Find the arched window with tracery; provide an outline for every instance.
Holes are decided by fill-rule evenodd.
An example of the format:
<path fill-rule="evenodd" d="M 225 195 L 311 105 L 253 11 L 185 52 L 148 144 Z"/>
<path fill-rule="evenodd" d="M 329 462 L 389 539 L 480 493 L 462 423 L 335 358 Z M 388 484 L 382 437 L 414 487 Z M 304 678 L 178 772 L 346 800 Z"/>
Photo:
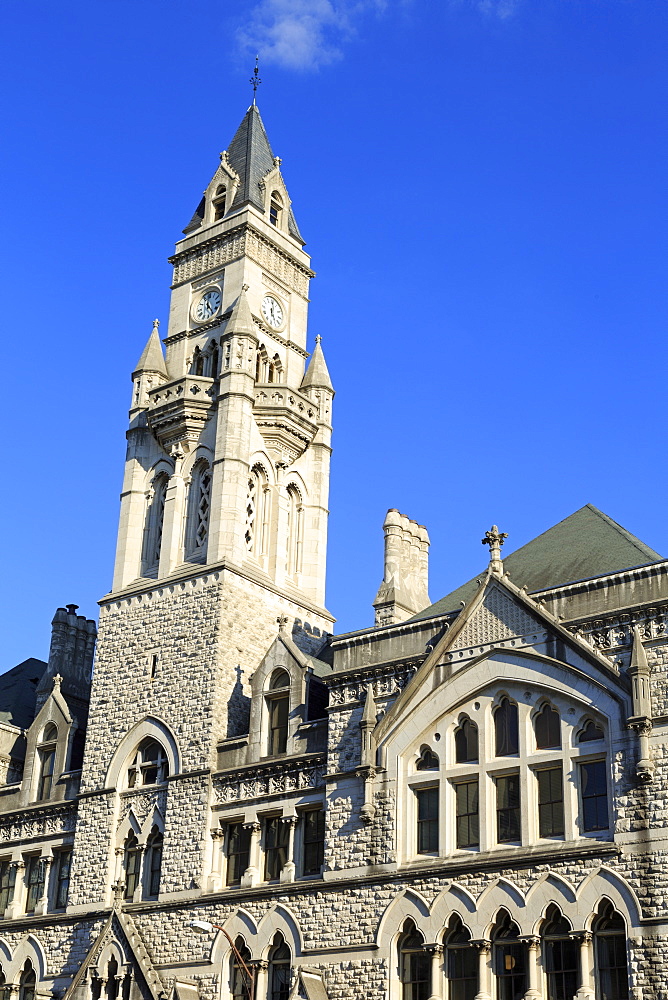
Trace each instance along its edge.
<path fill-rule="evenodd" d="M 154 479 L 147 497 L 147 506 L 146 510 L 142 552 L 142 567 L 141 571 L 143 576 L 155 576 L 158 570 L 161 548 L 166 496 L 169 479 L 167 473 L 161 472 Z"/>
<path fill-rule="evenodd" d="M 266 555 L 268 551 L 271 497 L 266 473 L 261 465 L 255 465 L 251 471 L 248 482 L 248 491 L 246 509 L 246 520 L 245 539 L 248 552 L 259 559 Z"/>
<path fill-rule="evenodd" d="M 269 954 L 268 981 L 269 979 L 268 1000 L 288 1000 L 290 992 L 291 978 L 291 952 L 281 933 L 277 932 L 274 938 Z"/>
<path fill-rule="evenodd" d="M 503 698 L 494 714 L 495 742 L 496 756 L 507 756 L 519 754 L 519 734 L 518 711 L 517 705 L 513 703 L 507 698 Z"/>
<path fill-rule="evenodd" d="M 148 737 L 140 742 L 131 760 L 128 770 L 128 787 L 131 788 L 143 785 L 151 785 L 163 782 L 168 774 L 168 760 L 163 746 L 155 739 Z"/>
<path fill-rule="evenodd" d="M 227 193 L 225 185 L 219 185 L 216 190 L 213 200 L 214 221 L 218 221 L 224 217 L 226 212 L 226 207 Z"/>
<path fill-rule="evenodd" d="M 473 1000 L 478 992 L 478 955 L 476 949 L 472 946 L 470 933 L 463 925 L 461 919 L 457 916 L 453 916 L 450 921 L 444 941 L 445 947 L 445 964 L 448 987 L 448 1000 Z"/>
<path fill-rule="evenodd" d="M 411 919 L 406 919 L 398 943 L 399 977 L 401 985 L 401 1000 L 428 1000 L 431 994 L 431 960 L 429 955 L 424 949 L 424 939 Z"/>
<path fill-rule="evenodd" d="M 496 978 L 498 1000 L 516 1000 L 523 997 L 528 988 L 527 961 L 527 946 L 519 940 L 520 932 L 518 926 L 511 919 L 506 910 L 499 913 L 492 935 L 493 949 L 493 967 Z"/>
<path fill-rule="evenodd" d="M 193 562 L 203 562 L 206 558 L 211 500 L 211 470 L 207 459 L 200 459 L 194 466 L 189 487 L 186 540 L 186 560 Z"/>
<path fill-rule="evenodd" d="M 230 988 L 231 1000 L 252 1000 L 252 994 L 250 974 L 250 964 L 252 960 L 252 955 L 243 938 L 240 934 L 234 942 L 237 953 L 233 951 L 230 957 Z"/>
<path fill-rule="evenodd" d="M 578 734 L 578 742 L 581 743 L 598 741 L 604 739 L 604 732 L 592 719 L 588 719 Z"/>
<path fill-rule="evenodd" d="M 277 669 L 272 675 L 266 697 L 268 721 L 268 730 L 267 751 L 270 757 L 286 753 L 289 730 L 289 714 L 290 680 L 289 674 L 284 669 Z"/>
<path fill-rule="evenodd" d="M 455 757 L 456 763 L 462 763 L 477 762 L 479 753 L 478 746 L 478 727 L 471 719 L 465 717 L 460 720 L 459 725 L 455 732 Z"/>
<path fill-rule="evenodd" d="M 544 704 L 540 711 L 537 713 L 534 719 L 534 725 L 536 744 L 537 749 L 553 749 L 560 748 L 562 744 L 561 735 L 561 722 L 559 713 L 548 704 Z"/>
<path fill-rule="evenodd" d="M 273 191 L 271 195 L 270 202 L 269 218 L 272 225 L 279 227 L 280 225 L 283 206 L 283 199 L 278 191 Z"/>
<path fill-rule="evenodd" d="M 145 869 L 146 873 L 145 882 L 145 888 L 148 897 L 157 898 L 159 894 L 161 869 L 163 849 L 163 833 L 154 825 L 147 841 L 146 848 L 146 854 Z"/>
<path fill-rule="evenodd" d="M 596 978 L 602 1000 L 628 1000 L 629 994 L 628 959 L 627 952 L 627 933 L 623 917 L 617 912 L 609 901 L 605 900 L 600 905 L 593 926 L 595 947 Z"/>
<path fill-rule="evenodd" d="M 543 965 L 547 979 L 547 1000 L 569 1000 L 576 995 L 580 982 L 579 959 L 579 944 L 571 935 L 571 926 L 554 904 L 548 908 L 542 931 L 542 943 Z"/>
<path fill-rule="evenodd" d="M 287 574 L 293 578 L 300 573 L 302 568 L 303 530 L 304 511 L 301 496 L 296 486 L 290 485 L 287 490 L 288 502 L 288 515 Z"/>
<path fill-rule="evenodd" d="M 19 981 L 19 987 L 18 1000 L 35 1000 L 36 992 L 36 973 L 29 959 L 27 959 L 22 970 Z"/>

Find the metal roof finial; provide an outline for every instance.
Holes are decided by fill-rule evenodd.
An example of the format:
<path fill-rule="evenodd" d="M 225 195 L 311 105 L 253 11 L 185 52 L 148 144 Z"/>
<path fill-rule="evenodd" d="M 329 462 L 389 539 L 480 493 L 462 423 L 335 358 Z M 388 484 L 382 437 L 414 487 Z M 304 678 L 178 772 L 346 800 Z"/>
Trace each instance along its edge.
<path fill-rule="evenodd" d="M 254 94 L 253 99 L 253 105 L 256 106 L 256 96 L 257 90 L 259 86 L 262 82 L 259 76 L 259 55 L 256 55 L 255 68 L 254 66 L 253 75 L 249 81 L 252 85 Z"/>

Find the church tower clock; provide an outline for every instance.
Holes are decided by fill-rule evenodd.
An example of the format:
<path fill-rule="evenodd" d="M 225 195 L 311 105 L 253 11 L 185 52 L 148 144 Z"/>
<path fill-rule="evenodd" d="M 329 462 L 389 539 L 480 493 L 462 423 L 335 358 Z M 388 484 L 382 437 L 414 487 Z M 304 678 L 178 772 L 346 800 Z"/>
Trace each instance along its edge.
<path fill-rule="evenodd" d="M 111 593 L 102 600 L 77 842 L 89 862 L 72 876 L 72 906 L 87 909 L 107 898 L 115 855 L 101 856 L 99 844 L 111 843 L 122 826 L 116 789 L 123 786 L 122 755 L 156 741 L 169 759 L 169 795 L 163 806 L 156 805 L 155 822 L 164 833 L 163 883 L 166 894 L 200 880 L 208 839 L 204 810 L 192 806 L 209 801 L 212 773 L 222 752 L 249 731 L 250 679 L 278 633 L 277 618 L 307 653 L 322 644 L 334 621 L 324 606 L 328 490 L 333 390 L 318 337 L 310 359 L 306 349 L 309 281 L 313 276 L 277 158 L 273 155 L 257 105 L 247 111 L 170 260 L 175 267 L 164 355 L 156 321 L 132 377 L 133 385 L 115 574 Z M 189 846 L 172 854 L 172 843 Z"/>

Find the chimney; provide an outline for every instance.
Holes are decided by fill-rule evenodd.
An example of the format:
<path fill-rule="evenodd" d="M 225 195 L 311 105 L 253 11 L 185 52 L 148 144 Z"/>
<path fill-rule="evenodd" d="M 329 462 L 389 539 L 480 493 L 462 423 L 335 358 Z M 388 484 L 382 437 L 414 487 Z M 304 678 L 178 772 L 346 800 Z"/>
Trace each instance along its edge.
<path fill-rule="evenodd" d="M 94 650 L 97 632 L 95 622 L 77 614 L 78 606 L 67 604 L 67 608 L 58 608 L 52 621 L 52 635 L 47 669 L 41 679 L 37 689 L 36 712 L 44 704 L 52 690 L 54 677 L 60 674 L 63 692 L 86 701 L 89 699 Z"/>
<path fill-rule="evenodd" d="M 396 623 L 406 620 L 430 604 L 428 592 L 428 559 L 429 539 L 427 530 L 395 509 L 389 509 L 383 525 L 385 542 L 384 577 L 374 602 L 376 626 Z"/>

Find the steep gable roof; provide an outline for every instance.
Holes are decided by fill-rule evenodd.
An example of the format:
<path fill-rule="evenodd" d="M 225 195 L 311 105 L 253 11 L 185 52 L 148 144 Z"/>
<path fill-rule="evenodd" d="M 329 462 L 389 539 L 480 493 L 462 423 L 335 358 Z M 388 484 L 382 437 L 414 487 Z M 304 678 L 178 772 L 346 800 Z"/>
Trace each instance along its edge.
<path fill-rule="evenodd" d="M 35 716 L 37 686 L 47 667 L 45 662 L 35 658 L 29 658 L 0 676 L 0 722 L 23 728 L 28 728 Z"/>
<path fill-rule="evenodd" d="M 587 504 L 520 548 L 504 557 L 504 567 L 515 583 L 531 592 L 535 592 L 571 582 L 597 577 L 621 570 L 662 560 L 662 556 L 593 505 Z M 476 577 L 414 616 L 411 620 L 425 619 L 456 610 L 463 602 L 467 602 L 477 590 L 477 581 L 482 574 Z"/>

